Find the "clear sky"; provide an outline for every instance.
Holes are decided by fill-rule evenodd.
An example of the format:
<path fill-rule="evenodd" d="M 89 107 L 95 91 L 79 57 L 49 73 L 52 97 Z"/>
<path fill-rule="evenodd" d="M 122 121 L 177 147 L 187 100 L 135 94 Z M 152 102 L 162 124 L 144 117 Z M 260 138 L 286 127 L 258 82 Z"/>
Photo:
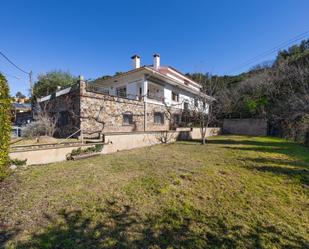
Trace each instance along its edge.
<path fill-rule="evenodd" d="M 161 55 L 161 64 L 170 65 L 185 73 L 200 71 L 216 74 L 225 74 L 249 59 L 267 50 L 304 32 L 309 30 L 309 0 L 177 0 L 151 0 L 137 1 L 133 0 L 87 1 L 62 1 L 9 0 L 1 2 L 0 28 L 0 50 L 19 66 L 26 70 L 33 70 L 34 76 L 52 70 L 58 69 L 67 70 L 76 75 L 83 75 L 86 79 L 114 73 L 116 71 L 125 71 L 131 68 L 130 56 L 134 54 L 140 54 L 142 64 L 152 64 L 152 55 L 155 51 Z M 11 76 L 7 77 L 13 95 L 19 90 L 26 94 L 29 88 L 27 76 L 17 70 L 0 57 L 0 70 L 10 75 L 19 76 L 20 81 Z M 260 62 L 275 58 L 275 53 L 261 59 Z M 244 71 L 254 65 L 254 63 L 238 71 Z"/>

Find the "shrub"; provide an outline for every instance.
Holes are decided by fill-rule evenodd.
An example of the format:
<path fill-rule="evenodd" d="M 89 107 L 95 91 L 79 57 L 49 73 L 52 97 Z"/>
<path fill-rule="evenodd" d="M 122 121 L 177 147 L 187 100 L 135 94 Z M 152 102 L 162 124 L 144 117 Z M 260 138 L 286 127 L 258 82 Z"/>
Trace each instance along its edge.
<path fill-rule="evenodd" d="M 99 152 L 101 152 L 103 148 L 103 144 L 97 144 L 94 146 L 83 149 L 80 147 L 76 149 L 73 149 L 72 152 L 66 155 L 67 160 L 73 160 L 73 156 L 76 156 L 81 155 L 94 153 Z"/>
<path fill-rule="evenodd" d="M 10 120 L 10 104 L 9 89 L 7 83 L 7 82 L 4 76 L 0 74 L 0 179 L 2 179 L 6 176 L 7 172 L 7 168 L 9 163 L 9 158 L 8 154 L 9 148 L 9 143 L 11 127 Z"/>
<path fill-rule="evenodd" d="M 47 104 L 38 105 L 38 103 L 34 108 L 34 113 L 35 113 L 34 117 L 35 121 L 27 125 L 23 131 L 23 136 L 25 137 L 29 137 L 48 136 L 53 137 L 54 133 L 55 133 L 57 128 L 56 128 L 59 116 L 55 114 L 52 114 L 49 109 Z"/>
<path fill-rule="evenodd" d="M 30 138 L 47 135 L 49 135 L 46 128 L 48 125 L 48 123 L 44 123 L 43 121 L 39 120 L 34 122 L 33 122 L 27 125 L 24 129 L 22 133 L 23 137 Z"/>
<path fill-rule="evenodd" d="M 26 165 L 27 159 L 23 160 L 15 159 L 10 159 L 9 164 L 12 165 L 21 166 Z"/>

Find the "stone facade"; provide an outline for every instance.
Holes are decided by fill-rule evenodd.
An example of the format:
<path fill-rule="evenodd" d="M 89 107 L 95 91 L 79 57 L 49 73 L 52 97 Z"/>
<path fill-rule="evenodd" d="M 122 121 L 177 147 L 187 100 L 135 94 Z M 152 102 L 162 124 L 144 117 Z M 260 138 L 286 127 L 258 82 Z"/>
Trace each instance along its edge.
<path fill-rule="evenodd" d="M 144 129 L 144 103 L 137 100 L 133 100 L 91 92 L 87 92 L 84 83 L 81 86 L 81 128 L 84 132 L 88 133 L 95 132 L 125 132 L 140 131 Z M 133 116 L 133 122 L 130 124 L 124 124 L 123 119 L 123 114 L 128 114 Z"/>
<path fill-rule="evenodd" d="M 41 102 L 41 106 L 46 106 L 51 114 L 57 115 L 59 120 L 58 124 L 57 135 L 61 137 L 66 137 L 80 129 L 82 133 L 91 136 L 91 134 L 122 132 L 153 131 L 165 131 L 170 130 L 174 114 L 181 115 L 181 110 L 174 108 L 168 110 L 166 106 L 162 103 L 157 104 L 145 102 L 142 100 L 135 100 L 87 91 L 85 82 L 81 82 L 73 86 L 66 92 L 62 95 L 56 96 L 56 94 L 52 95 L 46 100 Z M 161 122 L 155 122 L 155 115 L 162 115 Z M 131 118 L 129 123 L 124 122 L 124 115 L 129 115 Z M 78 132 L 76 136 L 81 135 Z"/>
<path fill-rule="evenodd" d="M 96 132 L 110 133 L 113 132 L 123 132 L 146 131 L 165 131 L 170 129 L 170 115 L 165 106 L 160 103 L 156 104 L 144 102 L 139 100 L 135 100 L 91 92 L 87 91 L 86 88 L 85 83 L 81 83 L 81 129 L 87 133 Z M 163 117 L 163 123 L 155 123 L 154 116 L 155 113 L 162 113 Z M 125 114 L 132 115 L 132 124 L 125 124 L 123 115 Z M 175 109 L 169 112 L 172 113 L 180 113 L 180 110 Z"/>
<path fill-rule="evenodd" d="M 80 129 L 80 89 L 79 84 L 76 84 L 66 89 L 68 93 L 57 96 L 56 93 L 49 96 L 48 100 L 39 102 L 42 111 L 46 111 L 57 120 L 57 128 L 55 136 L 60 137 L 66 137 Z"/>

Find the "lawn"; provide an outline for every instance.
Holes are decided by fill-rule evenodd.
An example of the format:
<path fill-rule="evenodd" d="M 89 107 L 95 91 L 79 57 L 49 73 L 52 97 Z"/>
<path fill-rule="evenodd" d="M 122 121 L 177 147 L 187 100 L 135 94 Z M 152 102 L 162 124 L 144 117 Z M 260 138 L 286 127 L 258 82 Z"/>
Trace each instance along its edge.
<path fill-rule="evenodd" d="M 309 149 L 277 138 L 234 136 L 219 136 L 209 139 L 208 144 L 203 146 L 196 142 L 179 142 L 167 145 L 160 145 L 102 156 L 84 160 L 29 167 L 25 170 L 20 170 L 1 183 L 0 204 L 0 247 L 9 248 L 308 248 L 309 242 Z"/>

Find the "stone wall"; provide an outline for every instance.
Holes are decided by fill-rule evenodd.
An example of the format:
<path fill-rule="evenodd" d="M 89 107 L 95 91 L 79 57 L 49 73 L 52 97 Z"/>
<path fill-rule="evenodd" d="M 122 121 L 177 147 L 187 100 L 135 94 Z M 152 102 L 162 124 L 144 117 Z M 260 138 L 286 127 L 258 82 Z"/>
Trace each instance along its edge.
<path fill-rule="evenodd" d="M 86 83 L 82 81 L 69 89 L 64 89 L 65 93 L 59 95 L 59 92 L 53 95 L 47 100 L 41 103 L 47 105 L 49 110 L 56 115 L 60 115 L 58 126 L 58 136 L 65 137 L 80 129 L 81 129 L 84 135 L 89 136 L 96 136 L 100 133 L 121 132 L 156 131 L 166 131 L 171 129 L 171 123 L 173 123 L 173 115 L 177 114 L 181 115 L 181 110 L 176 108 L 167 108 L 162 102 L 158 104 L 118 97 L 100 93 L 96 93 L 91 91 L 87 91 L 86 87 Z M 157 124 L 154 120 L 154 114 L 157 112 L 162 113 L 164 122 Z M 133 118 L 132 124 L 124 124 L 123 119 L 123 114 L 131 114 Z"/>
<path fill-rule="evenodd" d="M 171 124 L 173 121 L 173 115 L 176 114 L 181 114 L 181 109 L 171 108 L 167 111 L 167 107 L 164 105 L 149 103 L 147 103 L 147 122 L 146 127 L 147 127 L 146 131 L 163 131 L 170 130 L 171 126 Z M 165 113 L 164 114 L 164 123 L 162 124 L 156 124 L 154 121 L 154 116 L 155 112 Z"/>
<path fill-rule="evenodd" d="M 114 96 L 86 91 L 85 84 L 86 83 L 82 83 L 81 88 L 81 128 L 84 132 L 88 133 L 95 132 L 121 132 L 144 131 L 144 103 L 140 101 L 123 98 L 121 98 Z M 133 124 L 128 125 L 123 123 L 123 114 L 133 114 Z"/>
<path fill-rule="evenodd" d="M 67 89 L 67 93 L 62 95 L 56 96 L 56 94 L 52 94 L 49 99 L 40 103 L 41 109 L 43 112 L 47 112 L 51 115 L 58 120 L 56 127 L 57 127 L 55 136 L 60 137 L 66 137 L 70 135 L 80 129 L 80 91 L 79 84 L 77 84 Z"/>
<path fill-rule="evenodd" d="M 267 134 L 267 121 L 263 119 L 224 119 L 223 124 L 223 133 L 230 134 L 248 135 L 259 136 L 266 136 Z"/>
<path fill-rule="evenodd" d="M 81 86 L 81 129 L 86 133 L 91 133 L 102 132 L 106 133 L 115 132 L 125 132 L 148 131 L 165 131 L 170 129 L 170 122 L 171 120 L 170 113 L 180 113 L 178 109 L 174 109 L 169 112 L 163 104 L 144 103 L 143 101 L 129 99 L 92 92 L 86 90 L 85 82 Z M 160 112 L 164 114 L 164 123 L 160 124 L 155 124 L 154 119 L 154 112 Z M 133 114 L 133 123 L 129 125 L 123 123 L 123 114 Z"/>

